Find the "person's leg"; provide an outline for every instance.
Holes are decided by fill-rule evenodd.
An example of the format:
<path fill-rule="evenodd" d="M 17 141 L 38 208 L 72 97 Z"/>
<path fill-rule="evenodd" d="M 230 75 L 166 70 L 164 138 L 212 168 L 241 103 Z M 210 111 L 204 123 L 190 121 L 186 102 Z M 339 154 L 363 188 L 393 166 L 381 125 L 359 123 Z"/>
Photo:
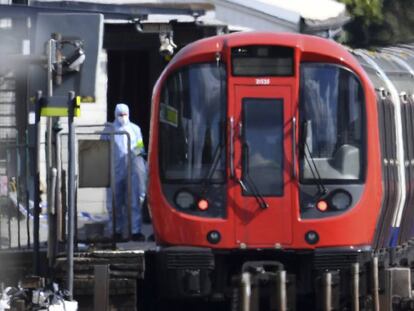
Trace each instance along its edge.
<path fill-rule="evenodd" d="M 140 196 L 140 192 L 142 187 L 140 184 L 140 180 L 136 165 L 138 163 L 134 163 L 135 168 L 132 172 L 131 198 L 132 202 L 131 207 L 131 216 L 133 240 L 141 241 L 145 240 L 145 236 L 141 233 L 142 223 L 141 211 Z"/>
<path fill-rule="evenodd" d="M 120 179 L 122 180 L 116 181 L 115 192 L 116 190 L 115 197 L 115 202 L 116 224 L 116 233 L 121 235 L 122 236 L 124 225 L 128 222 L 123 218 L 125 218 L 124 213 L 124 207 L 126 203 L 126 197 L 127 189 L 126 182 L 124 179 Z"/>

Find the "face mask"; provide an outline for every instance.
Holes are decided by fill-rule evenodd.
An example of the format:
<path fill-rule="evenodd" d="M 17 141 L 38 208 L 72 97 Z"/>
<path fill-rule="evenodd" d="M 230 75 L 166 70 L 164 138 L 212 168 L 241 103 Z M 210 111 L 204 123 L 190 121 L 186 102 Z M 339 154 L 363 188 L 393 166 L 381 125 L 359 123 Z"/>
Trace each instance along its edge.
<path fill-rule="evenodd" d="M 128 122 L 128 116 L 118 116 L 117 119 L 118 121 L 122 126 L 127 124 Z"/>

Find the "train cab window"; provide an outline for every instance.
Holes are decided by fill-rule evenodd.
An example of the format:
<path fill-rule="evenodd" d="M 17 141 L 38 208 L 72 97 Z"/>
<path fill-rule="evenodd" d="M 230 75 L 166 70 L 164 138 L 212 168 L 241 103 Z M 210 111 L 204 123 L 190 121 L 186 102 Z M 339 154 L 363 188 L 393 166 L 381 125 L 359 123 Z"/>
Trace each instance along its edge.
<path fill-rule="evenodd" d="M 206 180 L 213 183 L 224 182 L 225 178 L 225 138 L 226 100 L 226 74 L 224 65 L 219 66 L 215 63 L 204 63 L 184 67 L 170 76 L 164 85 L 162 92 L 160 106 L 160 138 L 159 142 L 160 154 L 160 168 L 161 178 L 166 182 L 171 181 L 189 183 L 200 183 Z"/>
<path fill-rule="evenodd" d="M 243 107 L 243 150 L 242 154 L 243 160 L 243 170 L 242 179 L 245 184 L 249 184 L 252 189 L 244 190 L 243 194 L 252 196 L 254 192 L 264 196 L 282 196 L 284 191 L 283 172 L 283 157 L 284 153 L 283 134 L 283 99 L 244 98 L 242 103 Z"/>
<path fill-rule="evenodd" d="M 364 93 L 359 79 L 350 71 L 339 66 L 327 64 L 303 63 L 301 67 L 300 94 L 301 146 L 300 158 L 301 182 L 310 182 L 321 179 L 326 183 L 343 181 L 350 182 L 358 182 L 362 180 L 364 171 L 364 148 L 363 139 L 364 135 L 363 118 Z"/>

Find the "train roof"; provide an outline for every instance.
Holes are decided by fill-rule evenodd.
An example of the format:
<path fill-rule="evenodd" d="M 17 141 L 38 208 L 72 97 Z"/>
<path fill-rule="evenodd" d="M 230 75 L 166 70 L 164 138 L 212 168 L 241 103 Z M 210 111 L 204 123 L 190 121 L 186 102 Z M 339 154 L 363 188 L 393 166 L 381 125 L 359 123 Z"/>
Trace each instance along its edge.
<path fill-rule="evenodd" d="M 397 95 L 406 94 L 412 96 L 414 93 L 413 85 L 414 79 L 414 45 L 402 45 L 398 46 L 381 48 L 373 51 L 360 49 L 355 50 L 351 50 L 367 74 L 377 90 L 382 90 L 389 93 L 393 92 Z"/>
<path fill-rule="evenodd" d="M 220 53 L 227 48 L 250 45 L 276 45 L 292 47 L 300 50 L 302 54 L 316 54 L 324 56 L 339 64 L 343 64 L 350 68 L 361 75 L 367 75 L 376 89 L 383 89 L 387 91 L 391 91 L 390 80 L 399 94 L 403 92 L 413 95 L 414 89 L 412 88 L 414 76 L 414 45 L 408 44 L 371 50 L 358 49 L 354 50 L 330 40 L 314 36 L 294 33 L 260 32 L 239 32 L 206 38 L 192 43 L 183 48 L 172 60 L 169 67 L 172 69 L 181 65 L 191 59 L 195 60 L 200 59 L 207 55 L 213 55 L 218 52 Z"/>
<path fill-rule="evenodd" d="M 178 52 L 168 66 L 171 70 L 184 64 L 193 61 L 204 61 L 216 53 L 220 53 L 232 47 L 254 45 L 275 45 L 295 48 L 300 50 L 302 54 L 315 55 L 320 55 L 336 63 L 345 65 L 358 73 L 364 75 L 363 70 L 354 56 L 343 46 L 331 40 L 315 36 L 295 33 L 261 32 L 239 32 L 228 34 L 211 37 L 196 41 L 188 45 Z"/>
<path fill-rule="evenodd" d="M 208 54 L 222 51 L 224 47 L 232 47 L 250 45 L 263 45 L 268 44 L 292 47 L 297 48 L 306 53 L 314 53 L 336 58 L 340 61 L 355 62 L 348 52 L 340 45 L 333 41 L 319 37 L 310 35 L 293 33 L 263 32 L 238 32 L 236 33 L 221 35 L 207 38 L 191 43 L 181 50 L 172 61 L 172 65 L 184 58 L 190 58 L 202 54 Z"/>

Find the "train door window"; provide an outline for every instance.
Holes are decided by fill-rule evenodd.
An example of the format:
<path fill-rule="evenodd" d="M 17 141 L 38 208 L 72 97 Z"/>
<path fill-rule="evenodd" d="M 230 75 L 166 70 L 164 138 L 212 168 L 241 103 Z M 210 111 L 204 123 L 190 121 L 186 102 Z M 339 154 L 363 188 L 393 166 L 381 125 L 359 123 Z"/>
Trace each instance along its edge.
<path fill-rule="evenodd" d="M 243 149 L 242 153 L 243 163 L 243 173 L 242 180 L 258 189 L 246 189 L 243 195 L 252 195 L 252 190 L 261 195 L 268 196 L 283 196 L 283 158 L 284 154 L 283 141 L 283 99 L 244 98 L 242 102 L 243 114 Z"/>
<path fill-rule="evenodd" d="M 306 183 L 321 178 L 324 182 L 353 181 L 358 182 L 362 180 L 364 171 L 363 116 L 364 93 L 359 79 L 350 71 L 339 66 L 327 64 L 304 63 L 301 66 L 300 101 L 301 139 L 302 145 L 300 159 L 301 181 Z"/>
<path fill-rule="evenodd" d="M 164 181 L 180 181 L 186 183 L 199 183 L 206 179 L 210 182 L 225 182 L 225 130 L 226 108 L 226 76 L 224 65 L 218 66 L 216 64 L 204 63 L 184 67 L 170 76 L 163 88 L 160 105 L 160 138 L 159 142 L 160 148 L 160 162 L 161 176 Z"/>

